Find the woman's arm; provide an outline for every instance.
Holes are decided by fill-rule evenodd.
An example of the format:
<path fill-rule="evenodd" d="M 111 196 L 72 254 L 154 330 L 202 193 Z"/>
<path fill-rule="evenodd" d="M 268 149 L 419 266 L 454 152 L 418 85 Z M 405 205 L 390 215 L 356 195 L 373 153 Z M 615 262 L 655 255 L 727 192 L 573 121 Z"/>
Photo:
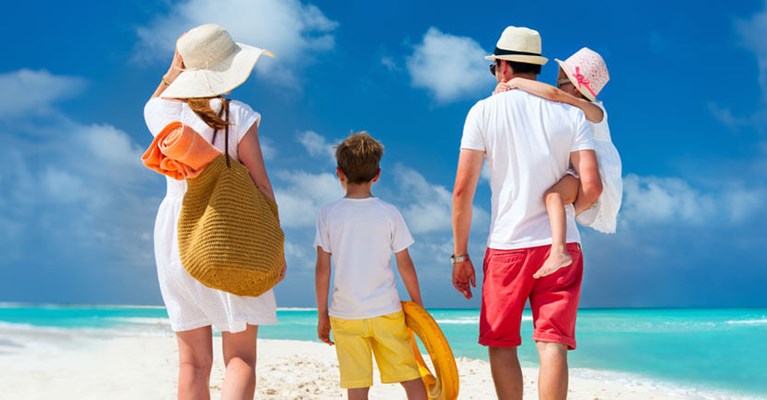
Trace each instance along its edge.
<path fill-rule="evenodd" d="M 180 75 L 183 70 L 184 66 L 182 58 L 177 49 L 176 49 L 171 65 L 168 70 L 163 76 L 155 91 L 150 98 L 159 97 L 163 93 L 170 83 L 171 83 Z"/>
<path fill-rule="evenodd" d="M 251 127 L 245 134 L 238 146 L 238 155 L 241 162 L 246 166 L 255 185 L 259 189 L 268 197 L 276 202 L 273 191 L 265 166 L 258 136 L 258 127 L 256 122 Z"/>
<path fill-rule="evenodd" d="M 602 121 L 604 117 L 604 113 L 600 107 L 585 99 L 576 97 L 566 92 L 548 84 L 534 80 L 516 77 L 505 83 L 500 83 L 496 89 L 496 92 L 500 92 L 505 91 L 504 88 L 511 89 L 520 89 L 539 97 L 553 101 L 565 103 L 577 107 L 583 111 L 587 119 L 591 122 L 598 123 Z"/>

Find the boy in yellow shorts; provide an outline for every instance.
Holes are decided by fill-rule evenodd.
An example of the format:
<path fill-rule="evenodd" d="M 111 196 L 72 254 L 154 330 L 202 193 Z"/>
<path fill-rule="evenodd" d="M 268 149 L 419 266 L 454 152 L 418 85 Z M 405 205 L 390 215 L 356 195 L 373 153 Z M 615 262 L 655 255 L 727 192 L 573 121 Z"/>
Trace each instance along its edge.
<path fill-rule="evenodd" d="M 400 275 L 412 301 L 422 304 L 417 275 L 407 249 L 414 242 L 402 216 L 396 207 L 372 195 L 371 187 L 380 177 L 379 163 L 383 153 L 383 146 L 365 132 L 349 135 L 336 149 L 337 175 L 347 196 L 321 208 L 318 215 L 316 236 L 314 244 L 317 250 L 316 275 L 316 289 L 318 312 L 318 337 L 324 342 L 333 345 L 329 335 L 332 328 L 339 363 L 341 387 L 348 389 L 348 400 L 367 399 L 369 390 L 373 383 L 372 351 L 375 356 L 383 383 L 402 383 L 409 400 L 426 400 L 427 396 L 417 368 L 396 286 L 390 259 L 394 252 Z M 331 272 L 331 257 L 335 269 L 332 301 L 329 309 L 328 300 Z"/>

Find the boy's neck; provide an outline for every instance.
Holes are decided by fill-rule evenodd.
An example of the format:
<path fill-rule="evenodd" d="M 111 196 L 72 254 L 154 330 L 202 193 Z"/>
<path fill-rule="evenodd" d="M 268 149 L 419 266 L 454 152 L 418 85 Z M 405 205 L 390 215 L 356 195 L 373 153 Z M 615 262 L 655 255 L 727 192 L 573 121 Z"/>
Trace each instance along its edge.
<path fill-rule="evenodd" d="M 373 197 L 371 189 L 373 182 L 372 181 L 364 183 L 358 184 L 353 184 L 349 183 L 345 184 L 346 194 L 345 198 L 360 199 L 368 198 Z"/>

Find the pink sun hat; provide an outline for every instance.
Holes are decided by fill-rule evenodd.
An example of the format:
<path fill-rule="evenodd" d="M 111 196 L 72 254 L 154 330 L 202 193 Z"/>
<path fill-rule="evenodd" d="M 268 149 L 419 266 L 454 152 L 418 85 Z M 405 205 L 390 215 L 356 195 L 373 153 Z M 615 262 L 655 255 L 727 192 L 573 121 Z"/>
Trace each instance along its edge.
<path fill-rule="evenodd" d="M 570 81 L 588 100 L 595 101 L 598 94 L 603 88 L 609 80 L 609 74 L 605 63 L 602 57 L 594 51 L 585 47 L 579 50 L 564 61 L 555 59 Z"/>

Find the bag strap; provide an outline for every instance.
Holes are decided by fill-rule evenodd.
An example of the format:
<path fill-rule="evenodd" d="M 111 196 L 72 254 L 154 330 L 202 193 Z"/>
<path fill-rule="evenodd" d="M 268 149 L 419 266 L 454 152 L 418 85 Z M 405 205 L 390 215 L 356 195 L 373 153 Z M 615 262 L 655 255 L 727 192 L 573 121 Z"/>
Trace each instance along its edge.
<path fill-rule="evenodd" d="M 230 157 L 228 153 L 228 148 L 229 140 L 228 142 L 229 130 L 229 126 L 228 122 L 229 118 L 229 99 L 221 97 L 222 107 L 218 113 L 218 117 L 221 118 L 222 114 L 225 114 L 224 121 L 227 122 L 225 129 L 225 151 L 227 168 L 231 168 L 230 161 Z M 217 135 L 218 129 L 215 129 L 212 136 L 211 144 L 214 144 Z"/>

